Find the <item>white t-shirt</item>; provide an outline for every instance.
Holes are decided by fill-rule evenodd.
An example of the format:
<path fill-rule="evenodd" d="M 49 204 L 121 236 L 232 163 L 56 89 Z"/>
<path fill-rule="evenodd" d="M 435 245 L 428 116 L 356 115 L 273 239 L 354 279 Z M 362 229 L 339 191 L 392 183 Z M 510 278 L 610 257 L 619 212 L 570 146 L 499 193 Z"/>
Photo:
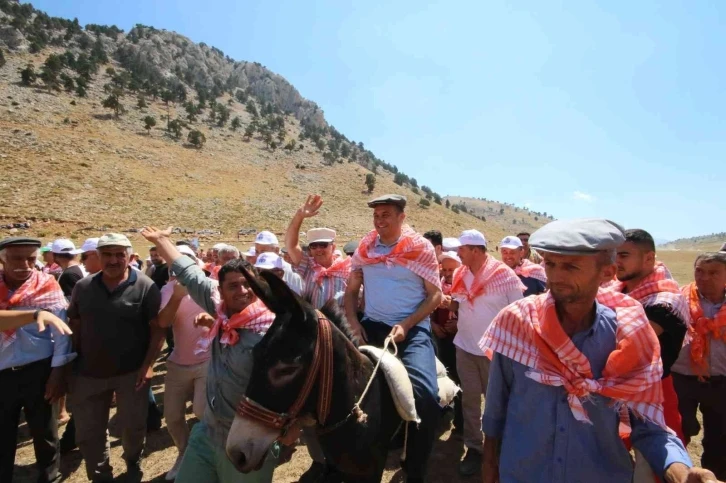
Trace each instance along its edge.
<path fill-rule="evenodd" d="M 485 294 L 475 298 L 471 304 L 464 296 L 459 301 L 457 332 L 453 342 L 459 348 L 471 354 L 485 356 L 478 344 L 484 333 L 498 313 L 506 306 L 524 297 L 521 290 L 517 289 L 505 293 Z M 474 279 L 474 275 L 469 271 L 463 278 L 465 286 L 469 289 Z"/>

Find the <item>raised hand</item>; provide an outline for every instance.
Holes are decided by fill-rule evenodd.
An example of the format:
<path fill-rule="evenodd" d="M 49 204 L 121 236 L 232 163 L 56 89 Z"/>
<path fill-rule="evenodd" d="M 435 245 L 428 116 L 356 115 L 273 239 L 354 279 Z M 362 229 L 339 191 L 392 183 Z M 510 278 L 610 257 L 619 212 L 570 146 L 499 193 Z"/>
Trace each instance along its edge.
<path fill-rule="evenodd" d="M 302 207 L 298 210 L 298 214 L 303 218 L 309 218 L 315 216 L 319 213 L 320 208 L 322 207 L 323 201 L 320 195 L 309 195 L 306 201 Z"/>
<path fill-rule="evenodd" d="M 153 226 L 145 226 L 140 232 L 143 237 L 150 242 L 156 244 L 159 239 L 164 238 L 170 238 L 172 233 L 172 227 L 168 227 L 167 229 L 163 230 L 157 228 Z"/>

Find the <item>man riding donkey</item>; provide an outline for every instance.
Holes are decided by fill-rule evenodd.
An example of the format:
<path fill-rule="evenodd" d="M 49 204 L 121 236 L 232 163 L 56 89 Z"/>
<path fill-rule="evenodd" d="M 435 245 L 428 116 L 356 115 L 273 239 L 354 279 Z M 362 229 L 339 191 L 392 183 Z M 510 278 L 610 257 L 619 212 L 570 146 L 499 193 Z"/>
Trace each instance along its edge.
<path fill-rule="evenodd" d="M 434 349 L 431 337 L 429 316 L 440 304 L 442 297 L 437 261 L 433 246 L 404 223 L 406 198 L 399 195 L 384 195 L 369 202 L 368 206 L 373 208 L 374 229 L 362 239 L 352 261 L 352 269 L 345 295 L 345 306 L 347 319 L 355 335 L 373 345 L 381 346 L 389 335 L 397 346 L 399 355 L 408 372 L 416 400 L 416 410 L 422 422 L 409 430 L 406 461 L 401 463 L 409 483 L 424 481 L 440 412 L 437 377 Z M 365 283 L 366 298 L 363 320 L 358 321 L 359 291 Z"/>
<path fill-rule="evenodd" d="M 147 226 L 141 233 L 149 241 L 155 244 L 160 254 L 169 264 L 178 284 L 185 286 L 191 298 L 208 313 L 201 315 L 197 323 L 211 328 L 207 338 L 200 343 L 199 351 L 211 349 L 207 378 L 207 407 L 202 421 L 193 427 L 176 479 L 176 483 L 194 483 L 206 481 L 245 483 L 260 483 L 271 482 L 274 469 L 278 461 L 277 445 L 269 454 L 261 468 L 248 474 L 239 473 L 227 456 L 224 449 L 237 404 L 242 398 L 248 385 L 252 363 L 252 348 L 260 341 L 275 317 L 250 289 L 248 283 L 242 274 L 243 269 L 256 274 L 256 269 L 246 261 L 238 259 L 227 262 L 218 272 L 218 282 L 207 277 L 194 260 L 181 254 L 170 238 L 171 229 L 163 230 Z M 221 304 L 215 303 L 214 291 L 220 292 Z"/>
<path fill-rule="evenodd" d="M 616 291 L 599 290 L 601 282 L 614 279 L 616 250 L 625 240 L 622 227 L 602 218 L 551 222 L 533 234 L 529 242 L 533 248 L 543 253 L 550 292 L 517 301 L 500 312 L 480 342 L 481 349 L 493 353 L 483 423 L 485 435 L 483 473 L 483 482 L 559 482 L 574 481 L 631 483 L 633 476 L 633 467 L 630 455 L 621 438 L 629 435 L 634 447 L 642 453 L 656 474 L 667 482 L 690 483 L 717 482 L 714 474 L 706 469 L 694 468 L 682 443 L 666 426 L 663 415 L 662 368 L 658 339 L 640 302 Z"/>
<path fill-rule="evenodd" d="M 702 413 L 703 437 L 703 454 L 701 460 L 702 466 L 712 471 L 722 480 L 726 480 L 726 252 L 712 252 L 699 255 L 696 259 L 694 269 L 694 282 L 681 288 L 687 300 L 690 316 L 689 343 L 684 346 L 677 361 L 672 367 L 673 381 L 678 398 L 680 412 L 683 419 L 683 431 L 687 440 L 699 433 L 701 426 L 697 418 L 698 410 Z"/>
<path fill-rule="evenodd" d="M 351 270 L 351 258 L 344 258 L 334 255 L 336 232 L 328 228 L 314 228 L 307 231 L 308 253 L 304 252 L 299 245 L 299 235 L 302 224 L 306 218 L 311 218 L 317 215 L 323 204 L 322 198 L 318 195 L 310 195 L 304 204 L 296 213 L 288 226 L 285 238 L 287 253 L 295 270 L 304 280 L 304 290 L 302 296 L 316 309 L 320 309 L 331 300 L 342 307 L 344 300 L 344 295 Z M 307 427 L 304 431 L 305 439 L 313 464 L 300 478 L 301 483 L 316 481 L 326 473 L 325 458 L 314 431 Z"/>
<path fill-rule="evenodd" d="M 663 368 L 662 386 L 664 399 L 664 416 L 666 425 L 673 430 L 683 443 L 687 444 L 681 428 L 681 416 L 678 409 L 678 400 L 671 377 L 671 367 L 678 357 L 686 334 L 688 319 L 687 303 L 681 293 L 677 282 L 673 280 L 664 264 L 656 260 L 655 241 L 649 233 L 640 229 L 632 229 L 625 232 L 625 241 L 617 250 L 617 281 L 610 289 L 624 293 L 640 302 L 651 325 L 658 337 Z M 640 452 L 636 450 L 636 481 L 653 481 L 652 473 Z"/>

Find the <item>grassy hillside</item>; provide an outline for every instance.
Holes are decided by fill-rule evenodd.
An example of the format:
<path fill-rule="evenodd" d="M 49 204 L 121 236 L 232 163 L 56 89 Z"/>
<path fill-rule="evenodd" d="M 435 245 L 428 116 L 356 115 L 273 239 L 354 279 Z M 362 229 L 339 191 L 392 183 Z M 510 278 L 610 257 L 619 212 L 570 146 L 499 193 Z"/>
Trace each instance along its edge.
<path fill-rule="evenodd" d="M 726 232 L 712 234 L 688 238 L 680 239 L 668 242 L 659 246 L 659 249 L 664 250 L 683 250 L 706 251 L 718 251 L 726 240 Z"/>
<path fill-rule="evenodd" d="M 51 50 L 35 54 L 6 54 L 7 64 L 0 69 L 0 163 L 3 173 L 0 185 L 7 195 L 0 211 L 0 226 L 30 222 L 30 229 L 1 229 L 2 237 L 17 232 L 47 239 L 66 235 L 78 240 L 110 230 L 130 231 L 147 224 L 172 225 L 194 231 L 203 229 L 221 232 L 201 239 L 236 241 L 239 228 L 269 229 L 282 234 L 292 214 L 308 193 L 322 193 L 326 203 L 315 224 L 334 227 L 343 240 L 359 237 L 371 228 L 371 214 L 364 201 L 382 193 L 401 193 L 409 198 L 408 220 L 418 230 L 438 229 L 450 237 L 467 228 L 476 228 L 497 240 L 510 230 L 495 219 L 484 222 L 468 214 L 454 212 L 432 202 L 429 207 L 418 206 L 422 197 L 407 187 L 393 184 L 393 174 L 379 169 L 373 194 L 366 193 L 365 176 L 371 172 L 355 162 L 328 163 L 310 141 L 302 141 L 303 150 L 270 149 L 258 134 L 245 142 L 242 132 L 252 119 L 245 107 L 226 94 L 216 101 L 229 107 L 232 118 L 239 117 L 242 125 L 237 131 L 206 121 L 206 113 L 189 128 L 203 131 L 207 141 L 201 150 L 172 137 L 165 132 L 167 105 L 147 97 L 148 108 L 136 108 L 137 96 L 128 93 L 120 99 L 126 110 L 117 120 L 109 109 L 103 109 L 104 86 L 110 79 L 106 67 L 122 71 L 114 62 L 101 66 L 84 99 L 65 92 L 48 91 L 40 81 L 33 86 L 21 86 L 19 70 L 32 63 L 38 70 Z M 290 115 L 285 116 L 285 139 L 297 139 L 302 126 Z M 168 109 L 171 120 L 184 115 L 181 106 L 170 102 Z M 158 124 L 147 133 L 143 120 L 146 115 L 154 117 Z"/>

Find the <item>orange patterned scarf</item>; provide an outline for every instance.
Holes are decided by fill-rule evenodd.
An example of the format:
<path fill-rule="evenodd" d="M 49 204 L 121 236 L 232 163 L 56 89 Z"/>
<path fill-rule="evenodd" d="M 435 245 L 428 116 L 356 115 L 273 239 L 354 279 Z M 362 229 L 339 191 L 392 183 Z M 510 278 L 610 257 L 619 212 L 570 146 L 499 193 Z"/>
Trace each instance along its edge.
<path fill-rule="evenodd" d="M 238 342 L 240 337 L 236 329 L 246 329 L 261 334 L 265 334 L 275 319 L 275 314 L 269 310 L 260 299 L 257 299 L 241 311 L 235 314 L 230 318 L 227 317 L 224 303 L 220 304 L 217 309 L 217 319 L 207 335 L 200 340 L 195 350 L 195 354 L 205 353 L 209 350 L 211 343 L 220 331 L 222 332 L 220 339 L 220 343 L 227 345 L 234 346 Z"/>
<path fill-rule="evenodd" d="M 529 278 L 533 278 L 547 284 L 547 280 L 545 270 L 542 265 L 536 264 L 527 259 L 523 259 L 521 264 L 514 268 L 516 274 L 523 277 Z"/>
<path fill-rule="evenodd" d="M 639 417 L 653 422 L 665 428 L 661 379 L 662 367 L 658 340 L 651 328 L 642 307 L 636 300 L 617 292 L 599 290 L 597 301 L 615 311 L 617 320 L 616 348 L 609 356 L 600 379 L 594 379 L 589 361 L 577 348 L 561 327 L 555 308 L 555 302 L 550 293 L 529 297 L 518 301 L 503 309 L 491 324 L 479 344 L 483 351 L 491 350 L 529 367 L 527 377 L 543 384 L 564 387 L 568 394 L 569 407 L 577 421 L 590 422 L 582 403 L 590 394 L 595 393 L 613 399 L 615 408 L 620 412 L 620 433 L 623 437 L 630 433 L 628 409 Z"/>
<path fill-rule="evenodd" d="M 64 310 L 68 305 L 60 286 L 52 275 L 34 270 L 29 278 L 10 296 L 10 288 L 5 283 L 4 278 L 0 272 L 0 310 L 6 310 L 15 308 L 42 309 L 50 311 Z M 15 330 L 6 330 L 0 336 L 0 348 L 5 348 L 15 341 Z"/>
<path fill-rule="evenodd" d="M 691 324 L 689 328 L 690 344 L 690 355 L 692 368 L 702 381 L 708 375 L 709 369 L 708 358 L 710 347 L 711 337 L 726 342 L 726 302 L 722 305 L 719 311 L 714 318 L 706 318 L 700 303 L 700 297 L 695 282 L 683 287 L 682 292 L 687 299 L 691 318 Z"/>
<path fill-rule="evenodd" d="M 688 310 L 686 301 L 682 294 L 676 281 L 672 279 L 670 273 L 665 265 L 661 262 L 657 262 L 654 271 L 640 282 L 631 292 L 627 293 L 628 296 L 637 300 L 645 307 L 660 305 L 670 307 L 674 314 L 686 323 L 689 319 L 688 314 Z M 617 281 L 607 288 L 623 293 L 625 286 L 624 282 Z"/>
<path fill-rule="evenodd" d="M 411 229 L 408 225 L 404 225 L 401 237 L 391 252 L 385 255 L 369 255 L 378 237 L 377 231 L 372 229 L 361 241 L 358 248 L 352 258 L 352 270 L 357 270 L 367 265 L 383 263 L 389 268 L 395 265 L 400 265 L 410 270 L 420 277 L 440 288 L 439 266 L 434 249 L 430 242 Z"/>
<path fill-rule="evenodd" d="M 315 275 L 315 282 L 321 287 L 325 278 L 334 277 L 340 278 L 347 280 L 350 274 L 352 259 L 349 257 L 344 259 L 341 257 L 336 257 L 330 267 L 326 268 L 319 264 L 310 256 L 310 265 Z"/>
<path fill-rule="evenodd" d="M 465 275 L 471 272 L 469 268 L 463 265 L 456 269 L 453 275 L 451 291 L 452 296 L 459 299 L 465 299 L 471 304 L 475 298 L 485 294 L 500 294 L 515 290 L 519 290 L 523 293 L 526 288 L 513 270 L 505 264 L 491 256 L 488 256 L 486 261 L 474 276 L 471 286 L 467 289 L 464 279 Z"/>

